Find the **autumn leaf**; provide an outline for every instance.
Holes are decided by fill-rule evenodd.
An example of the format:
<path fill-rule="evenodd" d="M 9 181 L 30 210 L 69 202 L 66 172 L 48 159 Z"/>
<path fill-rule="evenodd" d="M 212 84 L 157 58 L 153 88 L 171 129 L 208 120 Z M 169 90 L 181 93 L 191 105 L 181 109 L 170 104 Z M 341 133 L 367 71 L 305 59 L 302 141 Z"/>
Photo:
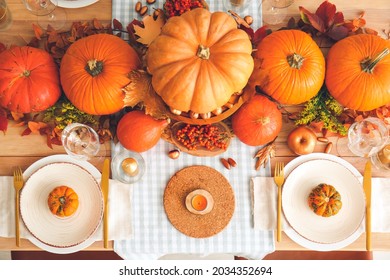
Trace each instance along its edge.
<path fill-rule="evenodd" d="M 144 27 L 139 26 L 137 25 L 133 25 L 133 27 L 135 31 L 135 36 L 136 34 L 139 38 L 135 39 L 139 42 L 145 45 L 149 45 L 161 32 L 161 28 L 165 23 L 165 17 L 163 13 L 160 13 L 155 20 L 152 15 L 149 15 L 143 18 L 142 22 L 143 22 Z"/>
<path fill-rule="evenodd" d="M 5 45 L 2 43 L 0 43 L 0 53 L 6 50 L 7 49 Z"/>
<path fill-rule="evenodd" d="M 43 128 L 45 128 L 49 125 L 43 122 L 39 122 L 29 121 L 28 123 L 28 127 L 31 131 L 31 132 L 36 134 L 38 133 L 42 133 L 39 131 Z"/>
<path fill-rule="evenodd" d="M 39 26 L 33 23 L 32 26 L 34 31 L 35 37 L 39 40 L 43 39 L 42 38 L 43 33 L 43 29 Z"/>
<path fill-rule="evenodd" d="M 165 104 L 161 98 L 154 90 L 151 83 L 151 76 L 147 72 L 140 70 L 135 70 L 129 73 L 129 78 L 131 81 L 123 90 L 125 93 L 124 103 L 126 107 L 127 106 L 133 107 L 139 104 L 145 107 L 145 113 L 159 119 L 167 117 L 167 108 Z"/>
<path fill-rule="evenodd" d="M 123 28 L 123 27 L 122 23 L 117 20 L 118 19 L 113 19 L 113 28 L 117 30 L 122 30 Z"/>
<path fill-rule="evenodd" d="M 7 130 L 8 124 L 7 113 L 4 109 L 0 108 L 0 131 L 1 131 L 5 134 Z"/>

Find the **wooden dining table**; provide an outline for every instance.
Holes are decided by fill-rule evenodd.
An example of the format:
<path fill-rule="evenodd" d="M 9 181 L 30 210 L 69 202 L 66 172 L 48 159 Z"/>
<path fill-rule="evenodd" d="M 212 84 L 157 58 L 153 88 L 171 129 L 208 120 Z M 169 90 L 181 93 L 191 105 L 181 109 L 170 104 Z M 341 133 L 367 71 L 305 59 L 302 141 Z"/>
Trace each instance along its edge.
<path fill-rule="evenodd" d="M 0 176 L 11 176 L 15 166 L 19 166 L 24 170 L 34 162 L 46 156 L 57 154 L 66 154 L 62 146 L 54 145 L 50 149 L 46 143 L 46 137 L 38 134 L 25 136 L 21 135 L 25 127 L 17 126 L 15 122 L 11 121 L 6 132 L 0 134 Z M 364 11 L 364 17 L 367 23 L 367 27 L 378 31 L 381 36 L 386 37 L 385 33 L 390 31 L 390 5 L 389 0 L 335 0 L 330 1 L 337 6 L 338 11 L 342 11 L 346 19 L 355 19 Z M 13 19 L 13 25 L 7 30 L 0 30 L 0 42 L 8 46 L 15 45 L 26 45 L 34 36 L 32 25 L 36 20 L 36 16 L 30 13 L 23 4 L 21 0 L 7 0 Z M 65 29 L 70 27 L 73 21 L 90 21 L 95 18 L 105 24 L 109 23 L 112 19 L 112 0 L 100 0 L 87 7 L 72 9 L 65 9 L 68 15 Z M 284 117 L 283 127 L 276 141 L 276 155 L 271 161 L 272 171 L 276 162 L 281 161 L 287 163 L 297 157 L 287 146 L 286 142 L 287 136 L 294 127 L 294 122 Z M 334 144 L 331 153 L 341 157 L 353 165 L 363 174 L 365 162 L 362 158 L 356 156 L 346 149 L 347 138 L 329 137 Z M 313 12 L 323 2 L 318 0 L 297 0 L 292 5 L 284 10 L 286 17 L 283 23 L 268 27 L 274 30 L 284 26 L 289 18 L 299 19 L 299 6 L 303 6 L 308 10 Z M 41 250 L 24 238 L 21 247 L 16 247 L 14 238 L 0 238 L 0 250 L 6 251 L 17 250 Z M 388 233 L 372 233 L 372 250 L 377 251 L 390 251 L 390 232 Z M 308 250 L 290 239 L 287 235 L 283 233 L 281 242 L 276 242 L 276 250 Z M 365 234 L 362 234 L 357 240 L 342 250 L 365 251 Z M 382 171 L 374 168 L 372 177 L 390 177 L 390 172 Z M 103 250 L 103 242 L 96 242 L 85 250 Z M 110 143 L 106 142 L 101 152 L 103 156 L 110 157 Z M 324 152 L 326 144 L 318 142 L 315 148 L 315 152 Z M 102 160 L 91 161 L 100 170 L 102 170 Z M 113 243 L 111 242 L 108 250 L 113 250 Z M 328 51 L 325 46 L 324 52 Z M 267 16 L 264 12 L 263 17 Z"/>

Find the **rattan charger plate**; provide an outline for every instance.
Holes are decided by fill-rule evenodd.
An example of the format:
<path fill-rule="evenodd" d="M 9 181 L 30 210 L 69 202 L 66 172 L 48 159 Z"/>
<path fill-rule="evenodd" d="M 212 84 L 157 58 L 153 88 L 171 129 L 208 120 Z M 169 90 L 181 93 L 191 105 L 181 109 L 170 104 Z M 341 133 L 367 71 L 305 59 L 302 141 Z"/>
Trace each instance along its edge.
<path fill-rule="evenodd" d="M 217 234 L 223 230 L 229 223 L 234 213 L 235 205 L 235 199 L 233 190 L 230 184 L 222 174 L 213 168 L 199 165 L 187 167 L 182 169 L 172 176 L 166 187 L 163 200 L 164 204 L 164 208 L 169 220 L 174 227 L 182 233 L 188 236 L 196 238 L 207 238 Z M 203 215 L 194 214 L 187 210 L 185 203 L 187 194 L 197 189 L 203 189 L 209 192 L 214 200 L 214 206 L 210 213 Z"/>

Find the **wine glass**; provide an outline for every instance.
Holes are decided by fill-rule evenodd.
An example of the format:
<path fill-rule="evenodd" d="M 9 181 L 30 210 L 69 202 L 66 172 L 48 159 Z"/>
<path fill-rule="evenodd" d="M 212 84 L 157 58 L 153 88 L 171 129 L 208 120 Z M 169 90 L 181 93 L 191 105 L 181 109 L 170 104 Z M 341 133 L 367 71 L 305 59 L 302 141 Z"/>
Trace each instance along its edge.
<path fill-rule="evenodd" d="M 262 12 L 263 20 L 266 24 L 273 25 L 280 24 L 285 18 L 287 14 L 285 8 L 289 7 L 292 3 L 293 5 L 294 0 L 263 0 L 262 7 Z"/>
<path fill-rule="evenodd" d="M 381 119 L 373 117 L 369 117 L 360 121 L 353 123 L 350 127 L 348 131 L 348 147 L 352 153 L 358 156 L 365 157 L 370 157 L 379 152 L 385 145 L 389 137 L 389 133 L 388 129 L 386 125 Z"/>
<path fill-rule="evenodd" d="M 61 9 L 56 9 L 58 6 L 58 0 L 22 0 L 27 9 L 33 14 L 37 16 L 37 22 L 40 27 L 46 30 L 49 24 L 51 26 L 56 30 L 60 30 L 65 24 L 67 18 L 65 10 Z"/>
<path fill-rule="evenodd" d="M 5 30 L 9 28 L 12 22 L 12 15 L 10 11 L 6 1 L 4 0 L 0 0 L 0 31 Z"/>
<path fill-rule="evenodd" d="M 62 132 L 61 139 L 63 145 L 66 152 L 71 156 L 76 159 L 81 160 L 89 160 L 96 156 L 100 150 L 100 146 L 99 137 L 97 133 L 94 129 L 89 126 L 79 123 L 71 123 L 66 126 Z"/>

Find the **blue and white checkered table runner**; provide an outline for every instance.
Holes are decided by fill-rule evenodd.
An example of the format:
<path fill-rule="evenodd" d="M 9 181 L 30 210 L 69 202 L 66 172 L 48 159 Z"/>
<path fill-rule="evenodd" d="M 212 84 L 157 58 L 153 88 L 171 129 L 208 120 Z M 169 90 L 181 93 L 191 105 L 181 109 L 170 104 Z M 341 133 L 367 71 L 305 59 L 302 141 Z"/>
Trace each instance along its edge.
<path fill-rule="evenodd" d="M 157 146 L 142 154 L 145 160 L 147 169 L 142 179 L 133 185 L 132 207 L 133 211 L 133 236 L 127 240 L 115 240 L 114 245 L 115 252 L 125 259 L 156 259 L 164 254 L 178 253 L 199 254 L 206 255 L 214 253 L 224 253 L 237 255 L 259 260 L 265 255 L 275 250 L 273 232 L 267 231 L 254 230 L 250 189 L 250 178 L 254 176 L 270 176 L 270 165 L 258 171 L 255 170 L 255 160 L 253 156 L 260 147 L 251 147 L 243 144 L 236 139 L 233 139 L 227 151 L 221 155 L 213 157 L 197 157 L 182 153 L 178 159 L 172 160 L 166 154 L 175 147 L 166 141 L 160 140 Z M 170 223 L 165 213 L 163 203 L 163 196 L 166 185 L 170 178 L 178 171 L 183 168 L 192 165 L 205 165 L 214 168 L 223 174 L 233 187 L 236 200 L 236 206 L 234 214 L 228 226 L 221 232 L 213 237 L 198 239 L 189 237 L 176 230 Z M 113 16 L 125 25 L 137 17 L 134 11 L 136 0 L 117 1 L 113 0 Z M 248 12 L 256 22 L 261 22 L 260 11 L 260 1 L 253 0 L 253 10 Z M 220 157 L 226 158 L 231 157 L 237 161 L 237 167 L 228 170 L 221 165 Z M 226 11 L 221 1 L 208 1 L 211 11 Z M 113 155 L 120 150 L 122 146 L 118 146 L 113 149 Z M 155 5 L 162 6 L 163 0 L 157 0 Z"/>

